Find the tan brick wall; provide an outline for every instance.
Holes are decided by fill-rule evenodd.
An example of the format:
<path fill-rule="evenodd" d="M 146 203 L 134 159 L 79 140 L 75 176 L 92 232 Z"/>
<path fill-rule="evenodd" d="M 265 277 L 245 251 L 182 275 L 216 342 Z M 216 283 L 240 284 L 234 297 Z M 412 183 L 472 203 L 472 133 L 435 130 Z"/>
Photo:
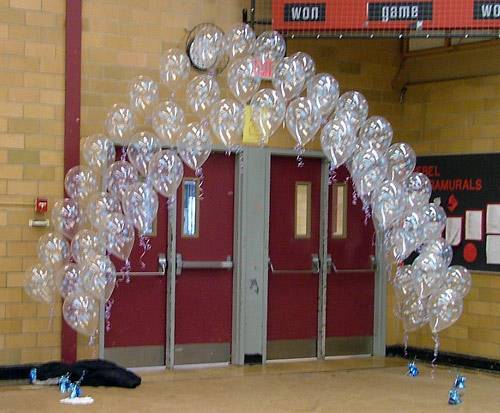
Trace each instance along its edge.
<path fill-rule="evenodd" d="M 409 87 L 403 109 L 401 132 L 414 147 L 419 155 L 434 154 L 500 152 L 500 76 L 487 76 L 477 78 L 425 84 Z M 441 350 L 496 359 L 500 359 L 500 274 L 478 274 L 473 274 L 472 290 L 466 298 L 462 317 L 455 325 L 440 334 Z M 390 290 L 388 306 L 388 333 L 387 338 L 389 344 L 401 343 L 402 329 L 392 312 L 394 298 Z M 426 328 L 410 335 L 410 345 L 421 347 L 432 348 L 433 344 L 429 330 Z M 490 59 L 496 59 L 497 55 L 493 54 Z"/>
<path fill-rule="evenodd" d="M 50 205 L 62 195 L 63 166 L 64 90 L 65 0 L 11 0 L 0 2 L 0 364 L 11 364 L 60 359 L 60 342 L 61 320 L 58 301 L 55 306 L 52 319 L 50 306 L 34 303 L 23 291 L 24 271 L 36 261 L 37 240 L 44 230 L 28 228 L 28 220 L 34 216 L 33 208 L 35 196 L 48 196 Z"/>

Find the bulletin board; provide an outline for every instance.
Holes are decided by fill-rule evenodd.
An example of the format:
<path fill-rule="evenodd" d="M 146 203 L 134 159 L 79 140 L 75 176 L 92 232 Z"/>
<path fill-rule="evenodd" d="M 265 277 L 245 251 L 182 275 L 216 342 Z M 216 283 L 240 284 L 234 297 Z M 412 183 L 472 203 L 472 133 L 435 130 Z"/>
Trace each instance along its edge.
<path fill-rule="evenodd" d="M 416 171 L 425 173 L 431 179 L 433 190 L 431 199 L 440 198 L 441 204 L 447 213 L 446 239 L 453 247 L 454 255 L 452 265 L 462 265 L 471 270 L 482 271 L 500 272 L 500 153 L 495 154 L 488 154 L 429 156 L 417 157 Z"/>

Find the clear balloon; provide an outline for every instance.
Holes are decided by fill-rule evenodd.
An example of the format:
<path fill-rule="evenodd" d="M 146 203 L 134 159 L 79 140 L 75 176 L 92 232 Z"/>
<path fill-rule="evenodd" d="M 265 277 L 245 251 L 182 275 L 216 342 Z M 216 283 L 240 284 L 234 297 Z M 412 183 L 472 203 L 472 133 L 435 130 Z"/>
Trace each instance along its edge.
<path fill-rule="evenodd" d="M 394 277 L 393 282 L 394 287 L 397 299 L 402 300 L 410 296 L 411 295 L 419 297 L 421 296 L 421 289 L 416 279 L 412 265 L 399 266 Z"/>
<path fill-rule="evenodd" d="M 354 91 L 348 91 L 341 95 L 337 102 L 336 111 L 344 110 L 348 112 L 355 112 L 354 118 L 358 118 L 360 122 L 364 122 L 367 118 L 369 109 L 368 103 L 365 97 L 360 92 Z"/>
<path fill-rule="evenodd" d="M 214 77 L 207 75 L 199 75 L 192 79 L 187 85 L 186 94 L 187 102 L 189 106 L 199 117 L 204 118 L 214 103 L 215 104 L 220 98 L 220 89 L 219 85 Z"/>
<path fill-rule="evenodd" d="M 57 288 L 63 299 L 67 297 L 68 295 L 76 293 L 83 290 L 83 285 L 82 280 L 79 269 L 77 264 L 72 263 L 68 263 L 62 268 L 55 272 L 55 284 Z"/>
<path fill-rule="evenodd" d="M 121 206 L 120 201 L 117 196 L 107 192 L 97 193 L 90 196 L 86 210 L 87 216 L 90 223 L 96 230 L 101 231 L 104 229 L 104 225 L 109 215 L 114 212 L 121 212 Z"/>
<path fill-rule="evenodd" d="M 419 208 L 411 208 L 406 211 L 405 217 L 404 215 L 401 225 L 403 230 L 411 234 L 415 242 L 415 245 L 413 249 L 415 249 L 421 245 L 424 240 L 423 237 L 423 225 L 425 221 L 425 218 L 421 209 Z"/>
<path fill-rule="evenodd" d="M 423 212 L 425 219 L 423 229 L 423 237 L 425 240 L 429 240 L 441 238 L 441 237 L 446 225 L 446 219 L 447 219 L 445 211 L 441 206 L 432 203 L 424 206 L 423 208 Z"/>
<path fill-rule="evenodd" d="M 290 57 L 299 61 L 299 63 L 303 66 L 305 74 L 305 80 L 306 82 L 314 76 L 316 72 L 315 62 L 309 54 L 300 51 L 295 53 L 291 56 Z"/>
<path fill-rule="evenodd" d="M 158 85 L 154 80 L 147 76 L 140 75 L 133 79 L 129 86 L 128 90 L 130 107 L 137 113 L 143 116 L 147 114 L 152 107 L 158 103 L 160 94 Z"/>
<path fill-rule="evenodd" d="M 244 107 L 234 99 L 223 99 L 215 104 L 210 112 L 209 119 L 212 132 L 227 149 L 231 150 L 241 143 L 244 119 Z"/>
<path fill-rule="evenodd" d="M 427 203 L 428 203 L 432 192 L 432 188 L 431 183 L 429 179 L 425 174 L 419 172 L 415 173 L 414 171 L 404 182 L 404 184 L 407 194 L 408 192 L 408 203 L 410 207 L 415 207 L 422 206 Z"/>
<path fill-rule="evenodd" d="M 262 143 L 267 143 L 270 138 L 282 123 L 285 117 L 286 109 L 286 102 L 274 89 L 262 89 L 254 95 L 250 103 L 252 111 L 252 119 L 255 126 L 258 131 Z"/>
<path fill-rule="evenodd" d="M 133 132 L 136 126 L 136 116 L 129 106 L 122 104 L 115 104 L 108 113 L 105 123 L 106 130 L 110 138 L 116 143 L 124 145 L 124 144 L 128 143 L 128 138 Z"/>
<path fill-rule="evenodd" d="M 65 238 L 57 234 L 52 233 L 48 233 L 41 236 L 38 243 L 38 256 L 42 264 L 48 268 L 54 270 L 62 267 L 68 262 L 70 255 L 70 250 L 69 245 Z"/>
<path fill-rule="evenodd" d="M 153 156 L 149 170 L 149 177 L 157 192 L 158 192 L 165 197 L 174 197 L 183 177 L 183 165 L 181 160 L 175 151 L 169 150 L 163 150 Z"/>
<path fill-rule="evenodd" d="M 102 134 L 95 134 L 84 139 L 82 145 L 82 154 L 85 161 L 89 167 L 101 173 L 115 160 L 115 147 L 112 141 L 106 136 Z"/>
<path fill-rule="evenodd" d="M 199 26 L 196 30 L 193 40 L 189 46 L 189 53 L 193 66 L 201 70 L 207 70 L 215 67 L 224 50 L 224 33 L 216 26 L 208 23 Z"/>
<path fill-rule="evenodd" d="M 83 229 L 76 234 L 71 243 L 71 255 L 75 262 L 78 263 L 82 262 L 96 255 L 104 255 L 106 250 L 104 238 L 95 231 L 86 229 Z M 114 208 L 110 208 L 111 209 L 106 213 L 117 212 Z M 104 207 L 106 210 L 106 206 L 100 203 L 98 207 Z M 107 198 L 103 198 L 104 203 Z"/>
<path fill-rule="evenodd" d="M 285 120 L 287 128 L 299 147 L 303 147 L 314 138 L 321 125 L 321 118 L 316 107 L 310 99 L 306 97 L 300 97 L 291 102 L 287 108 Z"/>
<path fill-rule="evenodd" d="M 94 298 L 101 301 L 106 301 L 112 296 L 116 281 L 116 270 L 114 265 L 108 256 L 104 255 L 98 255 L 87 260 L 80 264 L 80 271 L 82 279 L 82 283 L 85 291 Z"/>
<path fill-rule="evenodd" d="M 307 95 L 313 102 L 323 117 L 328 117 L 334 109 L 339 97 L 339 85 L 336 79 L 331 75 L 327 73 L 322 73 L 311 77 L 307 83 Z"/>
<path fill-rule="evenodd" d="M 358 151 L 353 158 L 353 166 L 352 177 L 358 193 L 362 197 L 369 196 L 371 192 L 380 187 L 386 178 L 387 170 L 387 158 L 377 150 L 373 148 Z"/>
<path fill-rule="evenodd" d="M 413 266 L 415 277 L 420 282 L 422 289 L 422 295 L 427 296 L 436 292 L 440 289 L 444 282 L 446 267 L 442 258 L 441 258 L 435 254 L 428 254 L 421 254 L 414 260 Z"/>
<path fill-rule="evenodd" d="M 279 32 L 275 31 L 265 31 L 258 36 L 256 40 L 255 46 L 255 50 L 254 54 L 261 63 L 271 62 L 276 63 L 282 59 L 285 55 L 286 51 L 286 45 L 285 41 L 283 37 Z"/>
<path fill-rule="evenodd" d="M 190 70 L 190 62 L 186 53 L 178 49 L 172 48 L 163 53 L 160 59 L 160 80 L 170 91 L 174 92 L 182 85 L 182 81 L 186 80 L 189 76 Z"/>
<path fill-rule="evenodd" d="M 359 141 L 361 146 L 366 149 L 373 148 L 384 153 L 390 145 L 393 137 L 393 132 L 391 124 L 384 118 L 380 116 L 372 116 L 365 121 L 361 126 L 358 133 L 360 139 Z"/>
<path fill-rule="evenodd" d="M 463 310 L 463 300 L 455 291 L 448 289 L 430 296 L 428 304 L 429 324 L 431 331 L 435 334 L 455 323 L 459 318 Z"/>
<path fill-rule="evenodd" d="M 389 169 L 388 173 L 391 180 L 403 181 L 411 175 L 416 165 L 416 154 L 410 145 L 405 143 L 396 143 L 389 147 L 387 154 L 389 165 Z"/>
<path fill-rule="evenodd" d="M 342 119 L 333 119 L 324 126 L 321 132 L 321 145 L 324 153 L 330 162 L 330 168 L 337 168 L 347 161 L 355 151 L 357 138 L 351 124 Z"/>
<path fill-rule="evenodd" d="M 72 239 L 82 226 L 85 221 L 84 211 L 77 202 L 70 198 L 65 198 L 65 199 L 57 201 L 54 205 L 52 212 L 52 222 L 55 230 L 63 234 L 66 238 Z"/>
<path fill-rule="evenodd" d="M 64 319 L 69 326 L 79 333 L 89 336 L 96 334 L 99 322 L 99 302 L 92 297 L 80 292 L 76 292 L 67 296 L 64 301 L 62 310 Z"/>
<path fill-rule="evenodd" d="M 132 224 L 128 222 L 124 215 L 120 213 L 111 213 L 105 223 L 104 231 L 106 238 L 106 246 L 108 251 L 115 256 L 123 261 L 127 261 L 132 250 L 135 238 L 134 228 Z"/>
<path fill-rule="evenodd" d="M 115 162 L 107 169 L 106 178 L 107 188 L 109 192 L 120 200 L 121 200 L 126 190 L 132 185 L 138 182 L 138 175 L 132 164 L 123 160 Z"/>
<path fill-rule="evenodd" d="M 260 77 L 256 76 L 256 69 L 253 57 L 244 57 L 234 61 L 229 67 L 227 73 L 227 81 L 229 89 L 234 97 L 242 104 L 246 104 L 259 89 L 261 81 Z"/>
<path fill-rule="evenodd" d="M 137 183 L 133 185 L 126 191 L 122 200 L 123 210 L 125 215 L 129 221 L 133 223 L 134 227 L 137 229 L 140 236 L 151 234 L 153 231 L 153 223 L 156 217 L 158 209 L 158 197 L 152 186 L 147 183 Z"/>
<path fill-rule="evenodd" d="M 241 23 L 234 26 L 225 34 L 224 39 L 225 50 L 231 60 L 232 59 L 246 55 L 252 54 L 254 50 L 256 37 L 254 32 L 248 24 Z"/>
<path fill-rule="evenodd" d="M 306 75 L 303 65 L 300 61 L 291 57 L 285 57 L 275 65 L 273 69 L 272 82 L 274 88 L 287 102 L 299 96 L 305 85 Z"/>
<path fill-rule="evenodd" d="M 55 297 L 54 290 L 55 288 L 53 271 L 48 267 L 42 264 L 35 264 L 26 273 L 24 284 L 24 290 L 32 299 L 39 302 L 52 303 Z"/>
<path fill-rule="evenodd" d="M 99 186 L 96 174 L 88 167 L 79 165 L 72 168 L 67 172 L 64 183 L 65 189 L 68 196 L 77 202 L 84 205 L 88 197 L 92 194 L 98 191 Z"/>
<path fill-rule="evenodd" d="M 444 268 L 448 267 L 452 261 L 453 255 L 453 250 L 450 244 L 443 238 L 439 238 L 426 242 L 423 246 L 421 251 L 421 255 L 434 254 L 440 258 L 444 261 Z"/>
<path fill-rule="evenodd" d="M 362 117 L 360 113 L 355 111 L 344 109 L 339 109 L 337 108 L 334 113 L 332 117 L 335 121 L 340 119 L 344 120 L 352 125 L 352 127 L 357 134 L 360 127 L 366 119 Z"/>
<path fill-rule="evenodd" d="M 155 154 L 161 150 L 161 145 L 159 139 L 151 132 L 144 131 L 135 135 L 132 139 L 127 150 L 127 156 L 130 162 L 139 174 L 144 177 L 148 175 L 148 169 L 150 161 Z"/>
<path fill-rule="evenodd" d="M 212 142 L 210 138 L 209 131 L 200 123 L 190 123 L 184 130 L 178 144 L 178 151 L 179 155 L 186 165 L 195 171 L 199 169 L 208 158 L 212 149 Z"/>
<path fill-rule="evenodd" d="M 153 129 L 162 143 L 166 145 L 173 145 L 176 141 L 182 130 L 185 121 L 184 112 L 181 107 L 171 100 L 167 100 L 157 106 L 152 115 L 152 125 Z"/>
<path fill-rule="evenodd" d="M 445 289 L 450 289 L 463 298 L 468 294 L 471 288 L 472 282 L 470 273 L 467 268 L 462 266 L 456 265 L 454 266 L 450 266 L 447 270 L 443 287 Z"/>
<path fill-rule="evenodd" d="M 403 325 L 405 332 L 409 332 L 414 331 L 428 323 L 429 319 L 427 308 L 427 299 L 419 297 L 415 294 L 411 294 L 403 300 L 402 305 L 402 317 Z"/>
<path fill-rule="evenodd" d="M 406 194 L 401 184 L 397 182 L 385 180 L 381 186 L 374 190 L 371 197 L 372 213 L 377 225 L 386 230 L 399 221 L 402 217 L 406 208 Z"/>
<path fill-rule="evenodd" d="M 400 227 L 392 228 L 389 234 L 389 242 L 394 259 L 398 262 L 402 262 L 404 260 L 415 250 L 417 242 L 415 238 L 415 235 L 407 231 Z"/>

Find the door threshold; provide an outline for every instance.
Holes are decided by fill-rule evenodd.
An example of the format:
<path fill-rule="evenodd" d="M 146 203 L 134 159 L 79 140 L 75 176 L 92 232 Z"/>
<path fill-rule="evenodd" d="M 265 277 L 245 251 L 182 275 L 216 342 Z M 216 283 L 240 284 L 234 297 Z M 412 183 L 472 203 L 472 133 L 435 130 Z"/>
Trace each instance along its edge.
<path fill-rule="evenodd" d="M 298 358 L 282 359 L 278 359 L 266 360 L 267 365 L 268 364 L 282 363 L 301 362 L 316 361 L 319 359 L 315 357 L 307 357 L 305 358 Z"/>
<path fill-rule="evenodd" d="M 216 362 L 212 363 L 188 364 L 175 365 L 173 370 L 185 370 L 198 369 L 217 368 L 226 367 L 230 365 L 230 363 L 228 362 Z"/>
<path fill-rule="evenodd" d="M 154 366 L 134 367 L 130 367 L 126 369 L 135 373 L 144 373 L 159 372 L 167 369 L 168 368 L 165 365 L 161 366 Z"/>
<path fill-rule="evenodd" d="M 349 355 L 329 356 L 325 356 L 325 360 L 335 360 L 361 358 L 369 358 L 373 356 L 372 354 L 359 354 L 355 355 Z"/>

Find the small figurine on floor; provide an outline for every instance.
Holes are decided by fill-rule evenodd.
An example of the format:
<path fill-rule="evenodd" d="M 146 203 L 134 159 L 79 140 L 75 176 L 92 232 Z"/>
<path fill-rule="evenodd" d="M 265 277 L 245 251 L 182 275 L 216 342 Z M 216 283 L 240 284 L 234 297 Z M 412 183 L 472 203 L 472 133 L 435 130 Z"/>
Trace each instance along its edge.
<path fill-rule="evenodd" d="M 37 369 L 35 368 L 33 368 L 30 370 L 29 379 L 30 384 L 34 384 L 36 382 L 37 378 Z"/>
<path fill-rule="evenodd" d="M 419 370 L 416 365 L 416 361 L 414 359 L 412 362 L 408 363 L 408 370 L 407 375 L 412 376 L 410 377 L 415 377 L 419 375 Z"/>
<path fill-rule="evenodd" d="M 76 404 L 81 405 L 92 404 L 94 400 L 90 397 L 82 397 L 81 384 L 86 372 L 84 370 L 81 377 L 78 381 L 74 383 L 70 383 L 67 391 L 71 394 L 65 399 L 60 400 L 61 403 L 66 404 Z M 68 380 L 69 382 L 69 377 Z"/>
<path fill-rule="evenodd" d="M 60 377 L 58 382 L 59 388 L 61 394 L 65 394 L 65 393 L 69 392 L 71 382 L 69 378 L 71 374 L 67 373 L 66 374 Z"/>
<path fill-rule="evenodd" d="M 449 397 L 448 404 L 453 405 L 457 405 L 462 403 L 461 395 L 458 389 L 454 387 L 449 391 Z"/>
<path fill-rule="evenodd" d="M 457 374 L 453 387 L 458 389 L 463 390 L 465 387 L 466 379 L 467 378 L 459 374 Z"/>

